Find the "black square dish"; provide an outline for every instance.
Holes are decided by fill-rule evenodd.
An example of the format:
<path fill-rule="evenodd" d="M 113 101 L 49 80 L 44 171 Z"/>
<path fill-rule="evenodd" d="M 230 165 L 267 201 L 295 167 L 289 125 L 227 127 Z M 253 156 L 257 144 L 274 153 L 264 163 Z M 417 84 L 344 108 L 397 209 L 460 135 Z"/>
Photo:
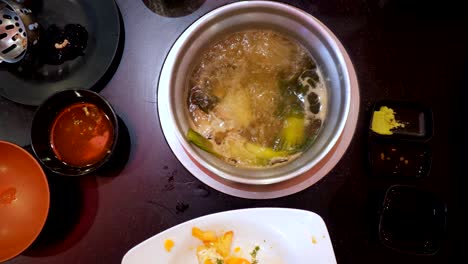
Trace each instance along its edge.
<path fill-rule="evenodd" d="M 413 178 L 422 178 L 427 176 L 430 170 L 432 158 L 432 154 L 428 145 L 420 143 L 406 142 L 398 142 L 386 140 L 376 140 L 370 143 L 370 150 L 369 155 L 372 174 L 375 177 L 390 177 Z"/>
<path fill-rule="evenodd" d="M 446 224 L 446 206 L 444 202 L 431 193 L 410 186 L 394 185 L 388 189 L 384 201 L 379 228 L 379 238 L 384 245 L 390 248 L 403 252 L 420 255 L 431 255 L 436 253 L 440 247 L 445 234 Z"/>
<path fill-rule="evenodd" d="M 370 123 L 371 134 L 372 134 L 378 137 L 393 139 L 401 139 L 421 141 L 427 141 L 433 136 L 433 115 L 431 109 L 424 106 L 408 102 L 402 102 L 390 100 L 382 100 L 375 104 Z M 382 107 L 387 107 L 393 110 L 395 119 L 399 123 L 403 125 L 391 130 L 392 134 L 390 135 L 381 134 L 373 130 L 372 129 L 373 120 L 375 116 L 375 112 L 381 110 Z"/>

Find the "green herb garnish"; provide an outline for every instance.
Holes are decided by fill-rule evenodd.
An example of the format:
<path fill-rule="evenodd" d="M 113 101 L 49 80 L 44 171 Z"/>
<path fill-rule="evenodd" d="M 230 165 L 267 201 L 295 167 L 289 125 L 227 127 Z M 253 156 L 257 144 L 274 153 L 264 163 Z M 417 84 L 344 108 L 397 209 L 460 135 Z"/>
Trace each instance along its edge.
<path fill-rule="evenodd" d="M 251 263 L 254 264 L 258 264 L 258 260 L 255 258 L 257 258 L 257 254 L 260 249 L 260 247 L 259 246 L 255 246 L 255 247 L 250 254 L 252 259 Z"/>
<path fill-rule="evenodd" d="M 216 264 L 224 264 L 224 261 L 221 259 L 217 259 L 216 262 Z"/>

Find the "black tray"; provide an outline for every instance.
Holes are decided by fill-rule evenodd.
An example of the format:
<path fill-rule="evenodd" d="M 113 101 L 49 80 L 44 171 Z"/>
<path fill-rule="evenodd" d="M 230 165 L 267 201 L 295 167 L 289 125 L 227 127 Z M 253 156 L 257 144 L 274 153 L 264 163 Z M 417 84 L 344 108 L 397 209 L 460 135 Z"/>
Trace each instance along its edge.
<path fill-rule="evenodd" d="M 391 135 L 381 135 L 371 130 L 372 136 L 389 139 L 397 139 L 417 141 L 428 141 L 433 135 L 433 115 L 430 108 L 414 103 L 390 100 L 384 100 L 377 102 L 374 106 L 374 111 L 378 111 L 383 106 L 387 106 L 395 111 L 395 118 L 399 123 L 403 123 L 405 127 L 399 127 L 391 131 L 394 133 Z M 370 130 L 372 125 L 373 112 L 370 122 Z"/>
<path fill-rule="evenodd" d="M 430 255 L 434 254 L 440 249 L 442 241 L 445 235 L 446 225 L 446 204 L 435 195 L 429 192 L 410 186 L 396 185 L 390 187 L 386 193 L 379 225 L 379 238 L 384 245 L 390 248 L 407 253 L 421 255 Z"/>

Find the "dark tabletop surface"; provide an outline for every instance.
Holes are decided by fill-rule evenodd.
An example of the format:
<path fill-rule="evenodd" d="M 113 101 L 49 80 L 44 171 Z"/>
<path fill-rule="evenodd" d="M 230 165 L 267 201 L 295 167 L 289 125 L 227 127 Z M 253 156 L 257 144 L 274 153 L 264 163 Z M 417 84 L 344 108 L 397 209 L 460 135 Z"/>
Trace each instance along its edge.
<path fill-rule="evenodd" d="M 9 262 L 13 264 L 30 263 L 119 263 L 129 249 L 146 239 L 170 227 L 200 216 L 232 209 L 256 207 L 286 207 L 310 210 L 322 216 L 328 226 L 338 263 L 448 263 L 459 257 L 466 263 L 467 229 L 467 207 L 463 202 L 466 183 L 467 141 L 465 125 L 468 115 L 465 105 L 468 85 L 468 17 L 462 5 L 452 1 L 358 0 L 300 1 L 285 1 L 314 15 L 334 32 L 346 48 L 355 66 L 360 86 L 361 97 L 359 119 L 354 139 L 343 158 L 329 174 L 312 187 L 291 196 L 270 200 L 251 200 L 232 197 L 209 188 L 194 177 L 180 164 L 166 143 L 158 120 L 156 98 L 158 76 L 165 56 L 180 33 L 197 18 L 218 6 L 232 1 L 207 1 L 192 13 L 177 17 L 165 17 L 154 13 L 139 0 L 117 0 L 124 23 L 124 44 L 120 62 L 115 68 L 115 72 L 101 92 L 113 105 L 128 129 L 130 146 L 127 163 L 106 173 L 78 178 L 62 178 L 49 174 L 51 190 L 51 209 L 45 228 L 33 246 Z M 428 143 L 433 151 L 430 176 L 421 180 L 379 179 L 371 176 L 367 159 L 368 127 L 373 104 L 380 99 L 394 99 L 421 103 L 433 109 L 434 135 Z M 396 252 L 384 247 L 378 240 L 377 229 L 379 205 L 386 189 L 392 184 L 405 184 L 414 185 L 437 194 L 447 203 L 447 232 L 441 250 L 433 256 L 415 256 Z M 35 108 L 16 104 L 0 97 L 0 139 L 11 141 L 23 146 L 28 145 L 30 124 Z"/>

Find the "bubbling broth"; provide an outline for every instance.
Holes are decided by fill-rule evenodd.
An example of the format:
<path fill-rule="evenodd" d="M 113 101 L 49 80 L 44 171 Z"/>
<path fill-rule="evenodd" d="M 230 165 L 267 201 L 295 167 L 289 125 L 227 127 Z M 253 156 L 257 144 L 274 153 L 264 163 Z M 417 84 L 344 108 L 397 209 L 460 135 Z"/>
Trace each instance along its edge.
<path fill-rule="evenodd" d="M 298 43 L 273 31 L 265 30 L 253 30 L 234 33 L 211 46 L 201 55 L 190 76 L 187 103 L 191 126 L 187 134 L 188 140 L 201 148 L 234 165 L 244 167 L 266 167 L 289 162 L 297 157 L 312 144 L 318 134 L 326 115 L 327 93 L 320 70 L 307 50 Z"/>

